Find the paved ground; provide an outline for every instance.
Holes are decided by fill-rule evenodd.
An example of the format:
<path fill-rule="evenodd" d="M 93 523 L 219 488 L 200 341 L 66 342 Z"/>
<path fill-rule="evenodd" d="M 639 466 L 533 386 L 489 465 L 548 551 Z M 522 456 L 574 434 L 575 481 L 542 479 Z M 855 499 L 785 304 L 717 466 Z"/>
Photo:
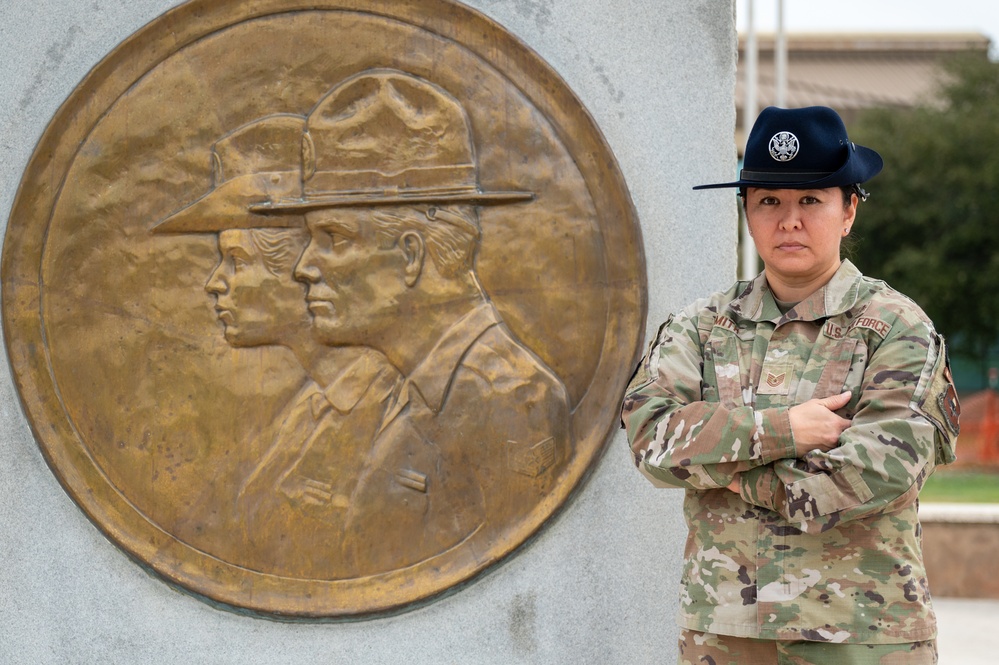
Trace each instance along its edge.
<path fill-rule="evenodd" d="M 934 598 L 933 603 L 937 614 L 939 635 L 938 639 L 939 665 L 996 665 L 999 661 L 999 600 L 960 599 L 952 598 Z"/>

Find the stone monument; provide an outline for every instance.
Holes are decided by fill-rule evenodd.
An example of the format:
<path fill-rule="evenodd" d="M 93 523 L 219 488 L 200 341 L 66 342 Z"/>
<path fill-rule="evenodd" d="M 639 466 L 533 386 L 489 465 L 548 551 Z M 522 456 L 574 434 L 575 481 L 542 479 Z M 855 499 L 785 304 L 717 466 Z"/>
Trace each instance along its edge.
<path fill-rule="evenodd" d="M 74 651 L 95 659 L 176 659 L 186 648 L 176 641 L 150 658 L 147 644 L 118 647 L 96 639 L 95 625 L 65 607 L 109 607 L 126 636 L 150 626 L 212 641 L 236 660 L 271 660 L 250 637 L 237 643 L 222 634 L 266 634 L 303 659 L 325 638 L 352 662 L 391 662 L 406 648 L 419 662 L 644 662 L 672 643 L 672 591 L 683 541 L 676 499 L 646 490 L 631 474 L 616 431 L 616 403 L 644 334 L 647 261 L 650 323 L 697 291 L 727 283 L 734 266 L 734 205 L 723 197 L 694 198 L 687 185 L 731 159 L 731 99 L 716 89 L 731 82 L 732 12 L 638 4 L 621 14 L 592 5 L 482 3 L 273 0 L 237 7 L 202 1 L 132 8 L 126 34 L 67 24 L 66 50 L 78 34 L 104 35 L 108 55 L 78 85 L 69 80 L 39 103 L 44 85 L 15 76 L 3 110 L 12 171 L 3 267 L 4 331 L 12 373 L 4 398 L 9 426 L 0 449 L 12 462 L 0 488 L 8 500 L 0 524 L 12 545 L 11 602 L 19 606 L 6 654 L 23 659 L 43 652 L 27 632 L 33 616 L 60 617 Z M 697 22 L 699 40 L 668 30 L 677 43 L 655 44 L 648 23 Z M 660 75 L 610 65 L 624 53 Z M 16 53 L 27 53 L 51 36 L 28 32 Z M 599 23 L 623 40 L 596 47 Z M 622 34 L 638 24 L 650 41 L 629 44 Z M 156 577 L 145 578 L 101 533 Z M 58 552 L 86 558 L 83 574 Z M 551 52 L 529 50 L 561 34 Z M 311 621 L 291 628 L 267 619 Z M 316 621 L 367 620 L 329 627 Z"/>

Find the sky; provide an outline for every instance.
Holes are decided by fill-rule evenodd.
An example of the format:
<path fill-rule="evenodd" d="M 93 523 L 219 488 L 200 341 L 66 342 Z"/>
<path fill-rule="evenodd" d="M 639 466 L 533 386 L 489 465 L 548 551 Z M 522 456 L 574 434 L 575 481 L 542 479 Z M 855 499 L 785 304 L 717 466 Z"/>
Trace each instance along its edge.
<path fill-rule="evenodd" d="M 992 59 L 999 57 L 999 0 L 837 0 L 833 2 L 814 0 L 783 0 L 785 29 L 788 33 L 806 32 L 975 32 L 984 34 L 993 40 Z M 753 0 L 755 26 L 758 32 L 771 32 L 775 31 L 778 0 Z M 750 0 L 736 0 L 737 25 L 740 32 L 746 31 L 747 23 L 747 7 Z"/>

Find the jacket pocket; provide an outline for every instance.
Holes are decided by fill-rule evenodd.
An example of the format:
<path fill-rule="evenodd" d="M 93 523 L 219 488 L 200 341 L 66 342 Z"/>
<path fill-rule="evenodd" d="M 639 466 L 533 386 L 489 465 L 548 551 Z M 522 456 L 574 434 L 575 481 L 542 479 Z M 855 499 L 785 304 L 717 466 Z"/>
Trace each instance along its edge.
<path fill-rule="evenodd" d="M 745 394 L 743 381 L 745 373 L 740 363 L 739 348 L 739 340 L 732 335 L 708 340 L 706 345 L 707 353 L 705 359 L 703 394 L 705 401 L 716 401 L 728 408 L 737 408 L 752 403 L 751 396 Z"/>

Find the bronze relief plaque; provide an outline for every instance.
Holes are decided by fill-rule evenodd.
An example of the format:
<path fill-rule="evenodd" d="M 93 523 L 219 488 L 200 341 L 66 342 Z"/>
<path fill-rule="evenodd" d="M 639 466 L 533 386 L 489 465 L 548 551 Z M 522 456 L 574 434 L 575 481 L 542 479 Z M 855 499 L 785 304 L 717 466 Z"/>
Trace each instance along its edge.
<path fill-rule="evenodd" d="M 617 164 L 592 119 L 560 78 L 536 55 L 491 19 L 449 0 L 258 0 L 239 4 L 196 0 L 170 11 L 125 41 L 90 73 L 52 119 L 22 179 L 3 245 L 3 309 L 7 351 L 25 412 L 47 461 L 71 497 L 112 541 L 161 577 L 199 595 L 240 609 L 281 617 L 357 617 L 399 610 L 470 580 L 526 542 L 577 490 L 617 425 L 618 403 L 639 348 L 646 307 L 643 251 L 637 219 Z"/>

